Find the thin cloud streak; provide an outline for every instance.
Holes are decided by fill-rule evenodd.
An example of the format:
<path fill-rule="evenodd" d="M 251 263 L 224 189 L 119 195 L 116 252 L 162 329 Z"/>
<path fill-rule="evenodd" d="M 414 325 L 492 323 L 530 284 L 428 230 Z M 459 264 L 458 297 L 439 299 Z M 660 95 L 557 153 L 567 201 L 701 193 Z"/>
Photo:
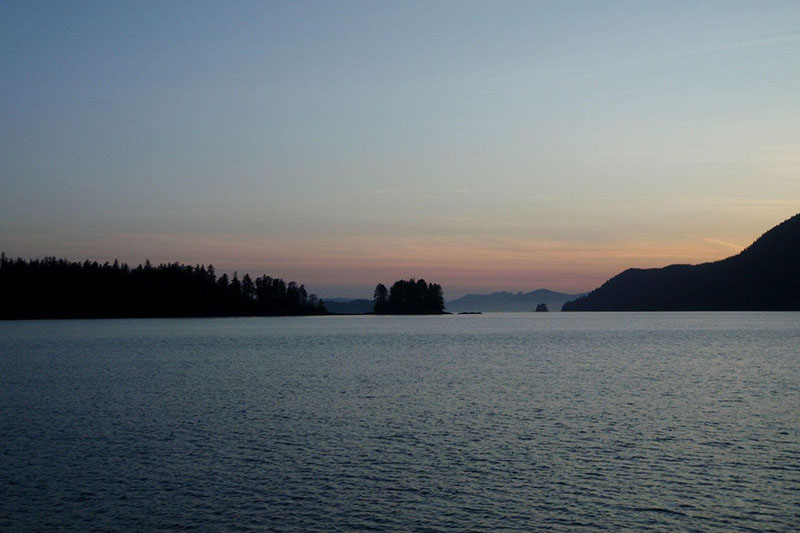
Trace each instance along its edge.
<path fill-rule="evenodd" d="M 744 247 L 744 246 L 717 239 L 712 238 L 708 237 L 702 237 L 703 240 L 714 243 L 719 244 L 737 251 L 741 251 Z"/>
<path fill-rule="evenodd" d="M 800 42 L 800 34 L 786 34 L 781 36 L 768 37 L 760 39 L 751 39 L 732 43 L 725 45 L 715 46 L 676 56 L 674 57 L 687 57 L 693 55 L 703 55 L 742 49 L 767 47 L 772 46 Z"/>

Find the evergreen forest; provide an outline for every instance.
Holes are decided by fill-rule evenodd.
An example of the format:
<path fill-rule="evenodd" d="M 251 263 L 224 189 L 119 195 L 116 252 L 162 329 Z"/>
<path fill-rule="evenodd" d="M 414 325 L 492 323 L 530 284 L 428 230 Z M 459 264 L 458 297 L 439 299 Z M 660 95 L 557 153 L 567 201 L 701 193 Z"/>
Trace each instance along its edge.
<path fill-rule="evenodd" d="M 33 260 L 9 259 L 3 253 L 0 257 L 0 319 L 79 318 L 146 317 L 274 316 L 327 314 L 324 303 L 313 294 L 309 295 L 303 285 L 264 275 L 253 280 L 247 273 L 240 279 L 236 272 L 230 279 L 226 273 L 217 277 L 213 265 L 188 266 L 176 262 L 154 266 L 148 261 L 134 269 L 123 263 L 74 262 L 53 257 Z"/>
<path fill-rule="evenodd" d="M 424 279 L 416 280 L 412 278 L 408 280 L 398 280 L 387 290 L 386 286 L 380 283 L 375 288 L 373 300 L 374 304 L 373 309 L 374 314 L 443 314 L 445 305 L 442 288 L 439 284 L 431 283 L 426 283 Z"/>

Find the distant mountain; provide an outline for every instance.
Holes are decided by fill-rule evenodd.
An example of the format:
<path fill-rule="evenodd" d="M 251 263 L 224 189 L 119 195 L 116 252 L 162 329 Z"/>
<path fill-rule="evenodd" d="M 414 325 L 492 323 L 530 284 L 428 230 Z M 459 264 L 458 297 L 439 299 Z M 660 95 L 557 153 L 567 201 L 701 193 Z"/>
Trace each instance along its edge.
<path fill-rule="evenodd" d="M 693 310 L 800 310 L 800 213 L 770 230 L 739 254 L 719 261 L 695 265 L 673 265 L 662 268 L 646 269 L 629 269 L 610 279 L 597 289 L 585 296 L 564 304 L 562 311 L 670 311 Z"/>
<path fill-rule="evenodd" d="M 329 313 L 336 314 L 360 314 L 371 313 L 373 310 L 373 300 L 364 299 L 331 298 L 333 299 L 324 299 L 325 306 Z"/>
<path fill-rule="evenodd" d="M 526 293 L 520 292 L 514 293 L 502 291 L 489 294 L 470 294 L 447 302 L 446 311 L 453 312 L 478 311 L 485 312 L 520 312 L 535 311 L 538 305 L 544 303 L 550 310 L 559 310 L 565 302 L 583 295 L 579 294 L 571 295 L 546 289 L 539 289 Z"/>

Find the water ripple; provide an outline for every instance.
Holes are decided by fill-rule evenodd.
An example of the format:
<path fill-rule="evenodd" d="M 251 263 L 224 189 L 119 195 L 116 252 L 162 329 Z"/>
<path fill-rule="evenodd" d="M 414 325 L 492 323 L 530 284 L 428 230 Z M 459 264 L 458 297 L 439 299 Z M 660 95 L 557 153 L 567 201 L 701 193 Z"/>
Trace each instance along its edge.
<path fill-rule="evenodd" d="M 0 458 L 0 529 L 21 531 L 58 529 L 93 530 L 372 531 L 564 531 L 583 530 L 794 531 L 800 523 L 800 368 L 800 317 L 797 313 L 679 314 L 487 315 L 480 317 L 395 317 L 142 321 L 0 323 L 0 429 L 4 445 Z"/>

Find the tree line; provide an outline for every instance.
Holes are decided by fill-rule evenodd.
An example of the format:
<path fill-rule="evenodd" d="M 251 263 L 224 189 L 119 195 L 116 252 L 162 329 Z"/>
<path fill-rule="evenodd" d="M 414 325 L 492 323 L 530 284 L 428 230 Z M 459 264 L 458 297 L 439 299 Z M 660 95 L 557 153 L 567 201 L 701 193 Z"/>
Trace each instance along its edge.
<path fill-rule="evenodd" d="M 217 277 L 213 265 L 197 265 L 193 267 L 176 262 L 154 266 L 148 261 L 133 268 L 124 263 L 73 262 L 53 257 L 31 260 L 9 259 L 3 253 L 0 257 L 0 319 L 149 317 L 265 316 L 327 314 L 323 301 L 313 294 L 309 294 L 303 285 L 264 275 L 254 280 L 247 273 L 240 279 L 237 272 L 230 279 L 226 273 Z"/>
<path fill-rule="evenodd" d="M 416 280 L 412 278 L 408 280 L 398 280 L 387 290 L 386 286 L 380 283 L 375 287 L 373 302 L 373 314 L 443 314 L 445 305 L 442 288 L 439 284 L 431 283 L 426 283 L 424 279 Z"/>

